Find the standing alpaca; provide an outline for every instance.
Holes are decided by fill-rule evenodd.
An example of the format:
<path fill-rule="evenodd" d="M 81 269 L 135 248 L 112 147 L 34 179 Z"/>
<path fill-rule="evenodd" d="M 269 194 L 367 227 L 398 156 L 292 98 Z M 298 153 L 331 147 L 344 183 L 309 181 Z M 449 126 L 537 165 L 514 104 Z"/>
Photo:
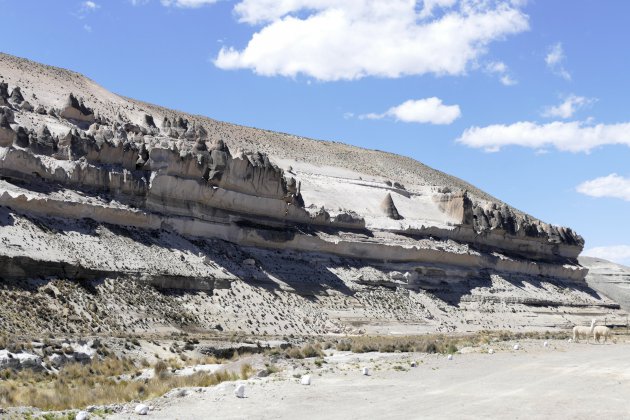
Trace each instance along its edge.
<path fill-rule="evenodd" d="M 585 336 L 588 344 L 590 336 L 594 334 L 593 333 L 595 326 L 595 319 L 592 319 L 591 326 L 589 327 L 579 326 L 575 326 L 573 329 L 573 341 L 577 343 L 580 336 Z"/>
<path fill-rule="evenodd" d="M 596 342 L 599 342 L 601 336 L 602 337 L 604 338 L 603 343 L 606 343 L 607 339 L 611 336 L 611 329 L 605 326 L 596 326 L 593 331 L 593 337 Z"/>

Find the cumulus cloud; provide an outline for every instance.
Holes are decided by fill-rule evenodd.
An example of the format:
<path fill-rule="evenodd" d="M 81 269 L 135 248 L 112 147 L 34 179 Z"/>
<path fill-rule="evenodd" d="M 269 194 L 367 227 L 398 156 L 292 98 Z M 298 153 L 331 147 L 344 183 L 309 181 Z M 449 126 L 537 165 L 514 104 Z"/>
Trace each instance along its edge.
<path fill-rule="evenodd" d="M 202 6 L 216 3 L 217 0 L 161 0 L 162 5 L 169 7 L 172 6 L 183 8 L 197 8 Z M 131 0 L 136 2 L 139 0 Z"/>
<path fill-rule="evenodd" d="M 490 43 L 529 29 L 528 17 L 521 9 L 521 1 L 480 0 L 424 0 L 391 0 L 386 2 L 371 0 L 354 0 L 340 2 L 336 0 L 242 0 L 233 8 L 240 22 L 261 26 L 243 49 L 223 46 L 214 61 L 216 66 L 223 69 L 250 69 L 258 74 L 269 76 L 279 75 L 291 77 L 304 75 L 325 81 L 352 80 L 368 76 L 395 78 L 407 75 L 435 74 L 440 75 L 460 75 L 465 73 L 470 65 L 486 52 Z"/>
<path fill-rule="evenodd" d="M 577 186 L 576 190 L 583 194 L 593 197 L 604 198 L 618 198 L 626 201 L 630 201 L 630 178 L 626 178 L 614 173 L 607 176 L 597 178 L 584 182 Z"/>
<path fill-rule="evenodd" d="M 549 69 L 555 74 L 559 76 L 568 81 L 571 80 L 571 75 L 564 66 L 564 63 L 566 59 L 563 48 L 562 43 L 559 42 L 550 46 L 548 53 L 545 58 L 545 61 Z"/>
<path fill-rule="evenodd" d="M 582 254 L 583 255 L 604 259 L 615 262 L 619 264 L 630 265 L 630 245 L 615 245 L 613 246 L 606 246 L 596 247 L 585 250 Z"/>
<path fill-rule="evenodd" d="M 560 104 L 556 106 L 551 106 L 546 108 L 542 114 L 542 115 L 546 117 L 567 119 L 572 117 L 578 110 L 594 102 L 594 99 L 574 95 L 570 95 Z"/>
<path fill-rule="evenodd" d="M 444 105 L 441 99 L 434 97 L 430 98 L 415 100 L 408 100 L 401 104 L 393 107 L 381 114 L 371 113 L 358 116 L 361 119 L 375 119 L 392 118 L 398 121 L 416 123 L 428 123 L 438 125 L 445 125 L 450 124 L 462 115 L 459 105 Z"/>
<path fill-rule="evenodd" d="M 506 146 L 513 145 L 538 149 L 553 147 L 561 151 L 578 152 L 590 152 L 592 149 L 606 145 L 623 145 L 630 146 L 630 123 L 606 124 L 589 125 L 585 122 L 576 121 L 570 122 L 555 121 L 547 124 L 541 124 L 526 121 L 505 125 L 499 124 L 482 127 L 470 127 L 456 141 L 471 147 L 484 149 L 490 152 L 495 152 Z"/>
<path fill-rule="evenodd" d="M 488 63 L 485 67 L 486 72 L 498 75 L 501 83 L 506 86 L 511 86 L 517 84 L 517 81 L 513 77 L 509 75 L 509 71 L 506 64 L 500 61 L 497 61 Z"/>

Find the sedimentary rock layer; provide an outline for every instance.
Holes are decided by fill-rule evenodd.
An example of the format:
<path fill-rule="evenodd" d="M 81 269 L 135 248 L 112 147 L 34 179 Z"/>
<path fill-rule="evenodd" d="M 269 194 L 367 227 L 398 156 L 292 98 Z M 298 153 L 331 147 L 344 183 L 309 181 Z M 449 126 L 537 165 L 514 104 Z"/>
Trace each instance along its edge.
<path fill-rule="evenodd" d="M 140 280 L 166 288 L 215 290 L 242 278 L 221 268 L 213 254 L 200 249 L 193 261 L 169 251 L 164 235 L 175 241 L 216 241 L 269 252 L 325 255 L 330 261 L 340 257 L 362 267 L 358 283 L 376 287 L 400 287 L 418 292 L 446 284 L 454 285 L 493 277 L 543 279 L 584 285 L 585 270 L 576 262 L 584 240 L 571 229 L 547 224 L 515 209 L 468 184 L 404 157 L 228 124 L 135 101 L 112 94 L 78 74 L 5 55 L 0 57 L 0 131 L 0 236 L 4 245 L 0 251 L 0 264 L 5 279 L 50 277 L 76 279 L 120 278 Z M 372 270 L 401 272 L 399 277 L 371 276 Z M 52 233 L 32 226 L 58 226 Z M 149 250 L 164 254 L 159 263 Z M 106 241 L 94 232 L 111 232 Z M 162 238 L 152 244 L 151 237 Z"/>

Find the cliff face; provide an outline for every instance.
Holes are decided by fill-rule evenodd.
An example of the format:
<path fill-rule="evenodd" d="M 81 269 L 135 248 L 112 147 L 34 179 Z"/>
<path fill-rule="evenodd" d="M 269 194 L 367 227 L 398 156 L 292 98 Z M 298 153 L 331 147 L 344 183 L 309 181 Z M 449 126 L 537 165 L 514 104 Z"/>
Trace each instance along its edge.
<path fill-rule="evenodd" d="M 214 263 L 218 257 L 200 245 L 193 260 L 180 259 L 182 248 L 161 239 L 151 245 L 161 259 L 159 263 L 135 241 L 121 245 L 113 236 L 94 242 L 84 220 L 125 237 L 161 237 L 168 231 L 173 241 L 219 241 L 266 252 L 317 254 L 329 262 L 341 257 L 361 267 L 360 283 L 421 291 L 433 284 L 454 284 L 495 275 L 573 283 L 583 288 L 586 271 L 576 262 L 584 240 L 570 229 L 549 225 L 512 208 L 460 180 L 394 155 L 234 126 L 114 96 L 80 75 L 0 54 L 0 99 L 0 203 L 7 220 L 0 228 L 4 246 L 0 251 L 4 279 L 31 277 L 81 278 L 122 277 L 145 281 L 162 287 L 213 290 L 243 277 Z M 59 225 L 54 234 L 42 226 Z M 402 273 L 393 283 L 389 271 Z M 29 222 L 42 228 L 28 231 Z M 8 94 L 18 88 L 19 95 Z"/>

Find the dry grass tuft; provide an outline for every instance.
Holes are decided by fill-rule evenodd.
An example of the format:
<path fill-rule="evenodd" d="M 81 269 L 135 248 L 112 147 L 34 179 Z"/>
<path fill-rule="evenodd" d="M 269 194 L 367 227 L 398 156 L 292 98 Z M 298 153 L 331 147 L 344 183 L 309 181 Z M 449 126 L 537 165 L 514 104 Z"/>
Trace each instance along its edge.
<path fill-rule="evenodd" d="M 288 348 L 285 352 L 285 357 L 292 359 L 300 359 L 316 357 L 323 357 L 324 355 L 321 345 L 319 343 L 313 344 L 308 343 L 301 348 L 296 347 L 292 347 Z"/>
<path fill-rule="evenodd" d="M 418 336 L 358 336 L 348 337 L 338 341 L 335 348 L 340 351 L 351 351 L 356 353 L 377 352 L 389 353 L 394 352 L 415 352 L 451 354 L 457 352 L 460 348 L 485 344 L 502 341 L 529 339 L 565 339 L 569 336 L 567 332 L 539 332 L 517 333 L 506 331 L 482 331 L 467 335 L 430 334 Z"/>
<path fill-rule="evenodd" d="M 160 362 L 154 366 L 156 376 L 150 379 L 140 380 L 131 379 L 139 374 L 139 370 L 131 361 L 123 358 L 108 357 L 102 360 L 96 360 L 88 364 L 71 363 L 63 367 L 57 375 L 27 370 L 16 372 L 0 372 L 4 379 L 0 384 L 0 406 L 31 406 L 46 410 L 59 410 L 83 408 L 90 405 L 101 405 L 126 402 L 134 400 L 144 400 L 161 396 L 172 389 L 182 387 L 206 387 L 216 385 L 222 382 L 251 376 L 252 366 L 244 365 L 239 375 L 232 372 L 223 371 L 214 373 L 198 372 L 189 376 L 175 376 L 170 374 L 168 363 Z"/>

